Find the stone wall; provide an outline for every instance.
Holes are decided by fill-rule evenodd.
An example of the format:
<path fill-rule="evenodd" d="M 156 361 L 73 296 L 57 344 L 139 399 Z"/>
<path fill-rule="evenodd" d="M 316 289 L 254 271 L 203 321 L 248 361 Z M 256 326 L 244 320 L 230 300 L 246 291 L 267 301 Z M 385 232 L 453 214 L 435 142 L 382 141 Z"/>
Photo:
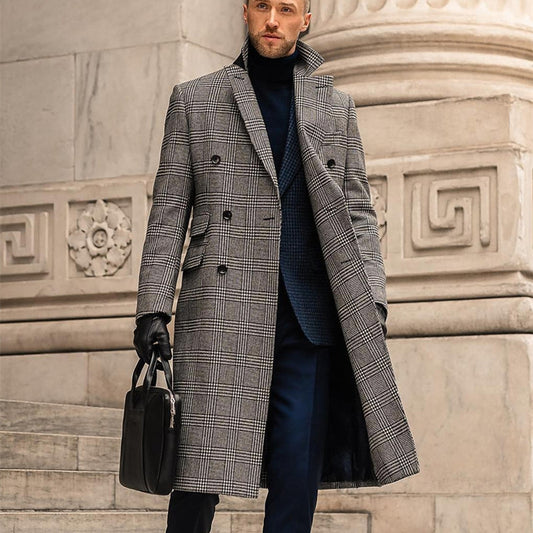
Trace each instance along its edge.
<path fill-rule="evenodd" d="M 130 348 L 138 273 L 154 174 L 158 163 L 166 109 L 173 85 L 227 65 L 237 55 L 245 34 L 240 2 L 232 1 L 211 4 L 177 0 L 147 1 L 98 0 L 90 2 L 79 0 L 1 0 L 2 25 L 0 67 L 2 90 L 0 132 L 0 169 L 2 186 L 1 239 L 2 306 L 0 314 L 4 354 L 46 354 Z M 1 359 L 0 397 L 23 395 L 10 377 L 18 369 L 16 357 Z M 78 388 L 77 401 L 93 401 Z M 38 358 L 42 366 L 49 355 Z"/>

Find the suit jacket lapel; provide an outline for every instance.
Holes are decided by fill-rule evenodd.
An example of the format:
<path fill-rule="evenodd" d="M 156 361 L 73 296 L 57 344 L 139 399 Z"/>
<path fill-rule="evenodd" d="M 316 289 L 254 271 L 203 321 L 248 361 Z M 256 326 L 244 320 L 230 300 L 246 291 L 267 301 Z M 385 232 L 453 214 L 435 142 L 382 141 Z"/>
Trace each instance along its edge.
<path fill-rule="evenodd" d="M 277 178 L 274 160 L 266 128 L 257 100 L 256 96 L 247 71 L 234 64 L 225 67 L 228 76 L 232 87 L 235 99 L 252 143 L 258 155 L 274 183 L 277 189 Z"/>
<path fill-rule="evenodd" d="M 278 180 L 279 184 L 280 196 L 283 196 L 289 187 L 301 166 L 301 158 L 294 105 L 294 100 L 290 107 L 289 123 L 287 137 L 282 164 L 281 167 Z"/>

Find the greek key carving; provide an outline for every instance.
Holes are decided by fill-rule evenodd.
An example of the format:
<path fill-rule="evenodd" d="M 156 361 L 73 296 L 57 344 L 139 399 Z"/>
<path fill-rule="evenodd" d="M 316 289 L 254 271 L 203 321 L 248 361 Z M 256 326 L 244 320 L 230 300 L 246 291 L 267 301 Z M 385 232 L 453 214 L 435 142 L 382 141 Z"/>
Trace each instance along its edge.
<path fill-rule="evenodd" d="M 429 187 L 427 202 L 427 217 L 424 216 L 423 184 L 419 182 L 413 184 L 412 195 L 411 225 L 412 229 L 412 245 L 414 250 L 422 250 L 451 247 L 469 247 L 474 245 L 474 221 L 478 220 L 479 232 L 479 241 L 482 247 L 488 247 L 491 241 L 490 226 L 490 176 L 479 176 L 439 180 L 433 181 Z M 441 195 L 447 191 L 456 191 L 458 195 L 440 202 Z M 476 190 L 479 197 L 479 213 L 474 212 L 474 196 Z M 424 236 L 424 227 L 423 227 L 426 218 L 429 236 Z M 457 215 L 462 210 L 462 216 Z M 462 228 L 459 221 L 462 220 Z"/>
<path fill-rule="evenodd" d="M 32 274 L 45 274 L 49 272 L 48 212 L 30 213 L 8 214 L 0 216 L 0 242 L 2 250 L 2 257 L 0 263 L 0 275 L 5 276 Z"/>
<path fill-rule="evenodd" d="M 131 228 L 131 222 L 119 206 L 112 202 L 106 202 L 100 199 L 93 203 L 89 203 L 76 221 L 76 228 L 69 234 L 68 243 L 70 256 L 76 264 L 79 270 L 83 271 L 86 276 L 93 277 L 111 276 L 121 268 L 130 254 L 132 237 Z"/>

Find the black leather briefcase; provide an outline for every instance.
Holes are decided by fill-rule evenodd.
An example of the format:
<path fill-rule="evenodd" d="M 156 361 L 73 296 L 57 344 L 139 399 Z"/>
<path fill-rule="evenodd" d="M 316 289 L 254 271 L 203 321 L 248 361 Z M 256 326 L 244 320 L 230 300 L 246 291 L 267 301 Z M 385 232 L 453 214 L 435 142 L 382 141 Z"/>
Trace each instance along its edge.
<path fill-rule="evenodd" d="M 125 487 L 143 492 L 164 495 L 172 492 L 172 484 L 176 469 L 177 450 L 181 421 L 181 397 L 173 392 L 171 371 L 168 361 L 158 357 L 158 352 L 154 349 L 142 386 L 136 386 L 145 362 L 140 358 L 133 372 L 131 389 L 126 394 L 124 407 L 120 455 L 119 482 Z M 168 388 L 156 387 L 157 377 L 157 370 L 163 370 Z"/>

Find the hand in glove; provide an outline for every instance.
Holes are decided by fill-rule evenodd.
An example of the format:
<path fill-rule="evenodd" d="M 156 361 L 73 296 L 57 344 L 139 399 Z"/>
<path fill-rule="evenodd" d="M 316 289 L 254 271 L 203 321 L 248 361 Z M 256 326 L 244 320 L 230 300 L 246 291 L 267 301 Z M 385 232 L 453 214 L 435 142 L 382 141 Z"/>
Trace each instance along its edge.
<path fill-rule="evenodd" d="M 134 332 L 134 346 L 139 357 L 149 365 L 153 349 L 153 345 L 157 345 L 160 354 L 163 359 L 169 360 L 172 358 L 170 346 L 170 340 L 168 331 L 166 325 L 170 319 L 164 313 L 155 313 L 141 316 L 136 322 L 137 326 Z"/>

